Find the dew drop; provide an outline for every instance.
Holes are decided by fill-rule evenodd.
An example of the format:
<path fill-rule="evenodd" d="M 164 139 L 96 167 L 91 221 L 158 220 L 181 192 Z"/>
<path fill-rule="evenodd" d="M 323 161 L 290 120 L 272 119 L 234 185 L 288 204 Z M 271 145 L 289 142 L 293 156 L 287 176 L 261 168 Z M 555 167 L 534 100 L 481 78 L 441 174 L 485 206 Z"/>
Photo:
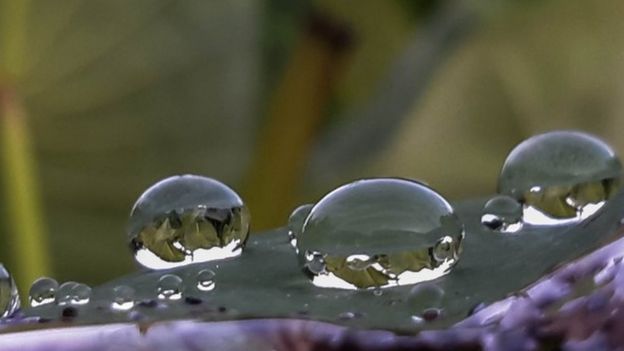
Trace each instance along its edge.
<path fill-rule="evenodd" d="M 29 302 L 31 307 L 35 307 L 43 305 L 52 303 L 55 301 L 56 293 L 59 287 L 58 281 L 48 277 L 41 277 L 34 281 L 30 288 L 29 293 Z"/>
<path fill-rule="evenodd" d="M 522 223 L 523 208 L 521 203 L 517 200 L 509 196 L 503 195 L 496 195 L 485 203 L 481 219 L 481 223 L 489 229 L 505 233 L 513 233 L 519 231 L 522 227 L 523 221 Z"/>
<path fill-rule="evenodd" d="M 299 258 L 304 271 L 311 279 L 314 285 L 321 287 L 352 289 L 375 289 L 393 286 L 414 284 L 438 278 L 448 273 L 456 263 L 461 252 L 461 243 L 464 235 L 463 226 L 446 200 L 426 185 L 414 181 L 394 178 L 377 178 L 357 181 L 343 186 L 331 192 L 313 206 L 304 221 L 298 220 L 290 223 L 301 223 L 300 229 L 293 225 L 291 230 L 296 233 Z"/>
<path fill-rule="evenodd" d="M 134 307 L 135 303 L 135 290 L 131 287 L 125 285 L 116 286 L 113 290 L 113 301 L 110 307 L 114 310 L 121 311 L 126 311 Z"/>
<path fill-rule="evenodd" d="M 157 290 L 157 295 L 159 299 L 170 300 L 178 300 L 182 297 L 183 281 L 179 276 L 172 274 L 165 274 L 158 279 Z"/>
<path fill-rule="evenodd" d="M 147 268 L 156 269 L 170 268 L 192 263 L 228 258 L 240 255 L 248 236 L 250 218 L 247 208 L 239 196 L 231 189 L 222 183 L 210 178 L 192 175 L 170 177 L 157 183 L 145 191 L 136 202 L 131 212 L 129 224 L 129 239 L 136 261 Z"/>
<path fill-rule="evenodd" d="M 209 269 L 204 269 L 197 273 L 196 277 L 197 285 L 197 289 L 201 291 L 212 291 L 215 287 L 215 272 Z"/>
<path fill-rule="evenodd" d="M 91 288 L 87 285 L 71 281 L 69 281 L 60 285 L 56 293 L 56 301 L 57 305 L 80 305 L 88 303 L 90 299 L 91 293 Z"/>
<path fill-rule="evenodd" d="M 297 236 L 299 236 L 305 220 L 313 207 L 313 204 L 305 204 L 296 208 L 292 213 L 289 218 L 288 223 L 288 234 L 291 246 L 298 252 L 297 243 Z"/>
<path fill-rule="evenodd" d="M 19 296 L 18 292 L 17 287 L 12 277 L 2 264 L 0 264 L 0 318 L 4 318 L 12 316 L 19 308 L 20 306 Z"/>
<path fill-rule="evenodd" d="M 437 307 L 441 306 L 443 298 L 445 294 L 444 290 L 435 284 L 428 282 L 427 283 L 419 284 L 415 286 L 410 290 L 408 299 L 409 301 L 422 306 Z"/>
<path fill-rule="evenodd" d="M 79 283 L 73 288 L 73 304 L 77 304 L 80 305 L 88 303 L 90 299 L 91 295 L 91 289 L 88 285 Z"/>
<path fill-rule="evenodd" d="M 572 131 L 555 131 L 534 136 L 522 142 L 511 151 L 504 164 L 499 177 L 498 192 L 515 198 L 524 204 L 523 222 L 533 224 L 556 224 L 585 219 L 600 209 L 617 191 L 620 185 L 622 169 L 619 159 L 607 144 L 595 137 L 584 133 Z"/>

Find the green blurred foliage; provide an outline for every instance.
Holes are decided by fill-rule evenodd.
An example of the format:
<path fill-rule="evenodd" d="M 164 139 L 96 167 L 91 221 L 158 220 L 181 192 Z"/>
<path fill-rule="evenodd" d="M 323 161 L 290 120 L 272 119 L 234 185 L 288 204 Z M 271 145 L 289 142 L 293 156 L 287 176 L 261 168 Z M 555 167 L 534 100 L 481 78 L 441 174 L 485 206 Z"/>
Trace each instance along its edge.
<path fill-rule="evenodd" d="M 535 133 L 556 128 L 577 128 L 598 134 L 622 153 L 624 144 L 618 134 L 623 121 L 624 58 L 624 5 L 616 0 L 484 1 L 304 1 L 289 2 L 281 0 L 216 2 L 163 0 L 151 1 L 70 0 L 54 1 L 34 0 L 29 2 L 21 62 L 24 71 L 14 80 L 0 73 L 0 88 L 9 85 L 24 101 L 34 149 L 55 278 L 98 283 L 134 269 L 123 230 L 131 204 L 154 181 L 173 174 L 196 173 L 215 177 L 236 188 L 241 186 L 257 149 L 256 139 L 266 120 L 266 107 L 300 38 L 301 29 L 310 12 L 317 12 L 347 25 L 352 31 L 354 45 L 326 109 L 331 116 L 317 133 L 313 153 L 300 155 L 309 162 L 299 189 L 292 189 L 300 202 L 314 202 L 327 191 L 354 178 L 387 175 L 422 179 L 452 199 L 494 192 L 497 174 L 508 151 L 518 142 Z M 379 143 L 364 143 L 343 163 L 312 162 L 341 152 L 340 145 L 319 156 L 323 143 L 350 138 L 367 125 L 358 119 L 359 113 L 402 74 L 401 67 L 420 54 L 409 51 L 424 42 L 423 50 L 441 40 L 436 27 L 453 24 L 464 11 L 475 15 L 476 27 L 426 63 L 419 85 L 424 91 L 397 96 L 398 101 L 410 108 L 398 116 L 386 115 L 397 112 L 383 109 L 367 114 L 389 127 L 378 131 Z M 0 261 L 15 261 L 6 247 L 0 245 Z M 2 239 L 18 234 L 1 225 Z M 348 129 L 332 134 L 347 121 Z M 0 0 L 0 9 L 13 0 Z"/>

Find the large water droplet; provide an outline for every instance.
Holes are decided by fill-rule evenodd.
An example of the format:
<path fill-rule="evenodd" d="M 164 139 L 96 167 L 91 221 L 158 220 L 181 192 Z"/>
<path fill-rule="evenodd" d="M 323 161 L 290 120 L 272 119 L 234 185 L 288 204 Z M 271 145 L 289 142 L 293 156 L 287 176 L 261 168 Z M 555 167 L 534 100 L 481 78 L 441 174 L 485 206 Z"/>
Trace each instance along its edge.
<path fill-rule="evenodd" d="M 135 204 L 131 212 L 129 228 L 129 235 L 135 258 L 143 266 L 154 269 L 170 268 L 190 263 L 221 259 L 240 255 L 249 233 L 249 216 L 248 211 L 242 200 L 232 189 L 213 179 L 192 175 L 184 175 L 171 177 L 158 182 L 143 193 Z"/>
<path fill-rule="evenodd" d="M 201 291 L 212 291 L 215 287 L 215 283 L 214 279 L 216 274 L 215 272 L 209 269 L 204 269 L 197 273 L 196 278 L 197 284 L 197 288 Z"/>
<path fill-rule="evenodd" d="M 32 307 L 35 307 L 51 303 L 55 301 L 56 293 L 59 287 L 58 281 L 48 277 L 41 277 L 34 281 L 30 288 L 29 293 L 29 302 Z"/>
<path fill-rule="evenodd" d="M 508 233 L 516 232 L 522 228 L 522 221 L 523 209 L 522 204 L 512 197 L 504 195 L 497 195 L 486 202 L 483 209 L 483 213 L 481 219 L 481 223 L 487 227 L 493 230 Z"/>
<path fill-rule="evenodd" d="M 124 311 L 131 309 L 135 304 L 135 290 L 131 287 L 125 285 L 116 286 L 113 290 L 113 301 L 111 307 L 113 310 Z"/>
<path fill-rule="evenodd" d="M 91 293 L 91 288 L 87 285 L 71 281 L 69 281 L 64 283 L 59 286 L 56 295 L 56 303 L 59 305 L 80 305 L 88 303 L 90 299 Z"/>
<path fill-rule="evenodd" d="M 19 296 L 18 292 L 17 287 L 12 277 L 2 264 L 0 264 L 0 318 L 10 317 L 20 306 Z"/>
<path fill-rule="evenodd" d="M 619 188 L 621 177 L 621 163 L 611 148 L 601 140 L 588 134 L 572 131 L 555 131 L 532 137 L 522 142 L 511 151 L 504 164 L 500 175 L 498 187 L 499 193 L 511 196 L 521 201 L 525 206 L 523 218 L 524 222 L 539 224 L 549 224 L 558 223 L 563 220 L 575 220 L 587 218 L 597 211 Z"/>
<path fill-rule="evenodd" d="M 159 299 L 172 300 L 178 300 L 182 297 L 183 281 L 179 276 L 172 274 L 166 274 L 161 276 L 157 284 L 157 295 Z"/>
<path fill-rule="evenodd" d="M 374 288 L 413 284 L 434 279 L 448 273 L 458 260 L 464 233 L 462 225 L 448 202 L 429 187 L 415 181 L 391 178 L 381 178 L 357 181 L 343 186 L 329 193 L 311 209 L 301 228 L 292 228 L 296 233 L 300 261 L 305 271 L 317 286 L 349 289 Z"/>

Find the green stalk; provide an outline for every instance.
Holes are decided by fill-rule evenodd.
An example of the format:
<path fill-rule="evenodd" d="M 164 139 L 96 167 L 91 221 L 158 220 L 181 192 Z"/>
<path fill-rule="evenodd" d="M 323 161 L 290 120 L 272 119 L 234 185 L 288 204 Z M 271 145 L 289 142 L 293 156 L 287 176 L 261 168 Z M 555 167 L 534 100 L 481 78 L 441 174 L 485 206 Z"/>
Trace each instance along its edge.
<path fill-rule="evenodd" d="M 6 265 L 13 275 L 21 290 L 25 291 L 35 278 L 49 273 L 50 266 L 40 200 L 41 196 L 36 181 L 35 159 L 31 146 L 31 137 L 27 122 L 27 116 L 20 99 L 13 87 L 19 81 L 25 66 L 25 51 L 27 20 L 29 1 L 21 0 L 5 0 L 0 7 L 0 31 L 2 47 L 0 53 L 0 169 L 6 197 L 3 202 L 7 217 L 7 231 L 6 246 L 11 255 L 10 264 Z"/>

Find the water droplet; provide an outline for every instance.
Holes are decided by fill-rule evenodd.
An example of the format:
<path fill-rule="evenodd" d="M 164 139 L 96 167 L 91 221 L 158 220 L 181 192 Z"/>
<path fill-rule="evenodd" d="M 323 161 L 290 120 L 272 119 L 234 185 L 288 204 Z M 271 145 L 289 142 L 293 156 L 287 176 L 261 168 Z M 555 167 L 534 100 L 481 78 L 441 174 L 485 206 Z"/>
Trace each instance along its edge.
<path fill-rule="evenodd" d="M 55 301 L 56 293 L 59 286 L 58 282 L 52 278 L 46 277 L 41 277 L 34 281 L 30 288 L 29 295 L 29 302 L 32 307 L 35 307 L 51 303 Z"/>
<path fill-rule="evenodd" d="M 20 306 L 19 296 L 18 292 L 17 287 L 12 277 L 2 264 L 0 264 L 0 318 L 4 318 L 12 316 L 14 312 L 18 310 Z"/>
<path fill-rule="evenodd" d="M 91 288 L 87 285 L 71 281 L 69 281 L 64 283 L 59 286 L 56 295 L 56 301 L 57 305 L 66 305 L 71 304 L 80 305 L 88 303 L 90 299 L 91 293 Z"/>
<path fill-rule="evenodd" d="M 531 137 L 522 142 L 511 151 L 504 164 L 500 175 L 498 187 L 499 193 L 514 197 L 524 204 L 523 222 L 535 224 L 555 224 L 587 218 L 600 209 L 608 199 L 614 195 L 619 187 L 622 173 L 620 161 L 611 148 L 598 138 L 584 133 L 571 131 L 555 131 Z"/>
<path fill-rule="evenodd" d="M 179 276 L 172 274 L 165 274 L 158 279 L 157 290 L 157 294 L 159 299 L 172 300 L 177 300 L 182 297 L 183 281 Z"/>
<path fill-rule="evenodd" d="M 461 252 L 461 244 L 464 234 L 463 227 L 450 205 L 442 196 L 423 184 L 410 180 L 391 178 L 380 178 L 357 181 L 343 186 L 329 193 L 310 210 L 297 237 L 297 244 L 301 264 L 316 286 L 349 289 L 378 288 L 419 283 L 437 278 L 448 273 L 456 263 Z"/>
<path fill-rule="evenodd" d="M 113 301 L 110 307 L 114 310 L 122 311 L 126 311 L 134 307 L 135 303 L 135 290 L 131 287 L 125 285 L 115 286 L 112 293 L 113 295 Z"/>
<path fill-rule="evenodd" d="M 196 277 L 197 283 L 197 288 L 201 291 L 212 291 L 215 287 L 215 283 L 214 279 L 216 274 L 215 272 L 209 269 L 204 269 L 197 273 Z"/>
<path fill-rule="evenodd" d="M 296 208 L 292 213 L 289 218 L 288 223 L 288 234 L 290 241 L 290 243 L 298 254 L 297 241 L 297 236 L 301 233 L 305 220 L 313 207 L 313 204 L 305 204 Z"/>
<path fill-rule="evenodd" d="M 226 258 L 240 255 L 249 233 L 249 213 L 241 198 L 229 187 L 213 179 L 192 175 L 184 175 L 171 177 L 158 182 L 143 193 L 135 204 L 131 212 L 129 227 L 129 237 L 136 260 L 144 266 L 153 269 L 169 268 L 196 262 L 201 262 Z"/>
<path fill-rule="evenodd" d="M 408 300 L 412 302 L 421 306 L 437 307 L 441 306 L 442 301 L 445 294 L 444 290 L 435 284 L 431 283 L 424 283 L 415 286 L 410 290 Z"/>
<path fill-rule="evenodd" d="M 517 200 L 509 196 L 503 195 L 497 195 L 486 202 L 483 209 L 483 214 L 481 218 L 481 223 L 490 229 L 506 233 L 511 233 L 519 231 L 522 227 L 522 220 L 523 208 L 521 203 Z"/>
<path fill-rule="evenodd" d="M 88 303 L 90 299 L 91 293 L 91 288 L 87 285 L 79 283 L 73 288 L 73 299 L 72 303 L 80 305 Z"/>

